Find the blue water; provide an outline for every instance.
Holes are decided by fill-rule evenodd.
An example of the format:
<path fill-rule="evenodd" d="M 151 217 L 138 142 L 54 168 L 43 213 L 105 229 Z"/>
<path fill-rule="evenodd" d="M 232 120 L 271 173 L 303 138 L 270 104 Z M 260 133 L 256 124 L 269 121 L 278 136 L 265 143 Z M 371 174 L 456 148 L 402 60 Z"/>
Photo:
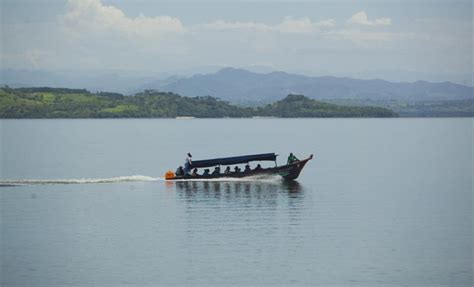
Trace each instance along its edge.
<path fill-rule="evenodd" d="M 472 119 L 296 119 L 146 120 L 1 120 L 0 212 L 1 286 L 26 286 L 227 285 L 244 285 L 471 286 L 473 278 L 472 229 L 472 159 Z M 269 152 L 277 152 L 281 165 L 290 151 L 302 158 L 314 152 L 315 158 L 308 163 L 297 182 L 286 183 L 274 177 L 259 181 L 164 182 L 162 177 L 165 172 L 182 164 L 187 152 L 192 152 L 195 159 L 223 156 Z"/>

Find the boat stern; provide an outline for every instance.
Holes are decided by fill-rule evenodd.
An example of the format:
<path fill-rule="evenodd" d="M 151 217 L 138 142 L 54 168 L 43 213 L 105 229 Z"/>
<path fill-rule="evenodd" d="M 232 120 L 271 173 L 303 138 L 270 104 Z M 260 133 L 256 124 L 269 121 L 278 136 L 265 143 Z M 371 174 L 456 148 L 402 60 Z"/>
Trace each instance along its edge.
<path fill-rule="evenodd" d="M 171 180 L 175 178 L 176 176 L 174 172 L 170 170 L 168 170 L 165 174 L 165 180 Z"/>

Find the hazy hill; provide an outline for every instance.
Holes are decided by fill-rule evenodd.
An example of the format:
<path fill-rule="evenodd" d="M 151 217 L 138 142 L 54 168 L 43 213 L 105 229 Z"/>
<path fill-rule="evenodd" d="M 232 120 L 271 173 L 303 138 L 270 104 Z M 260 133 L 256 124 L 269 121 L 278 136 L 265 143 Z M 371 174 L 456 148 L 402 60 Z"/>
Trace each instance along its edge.
<path fill-rule="evenodd" d="M 158 81 L 147 84 L 146 88 L 173 92 L 188 96 L 200 96 L 209 95 L 233 102 L 264 101 L 268 102 L 277 100 L 291 93 L 304 95 L 314 99 L 360 99 L 414 101 L 452 100 L 473 99 L 473 88 L 448 82 L 434 83 L 419 81 L 412 83 L 395 83 L 382 80 L 362 80 L 327 76 L 321 77 L 312 77 L 281 72 L 264 73 L 256 73 L 241 69 L 225 68 L 213 74 L 197 75 L 187 78 L 179 78 L 166 82 Z"/>
<path fill-rule="evenodd" d="M 137 88 L 155 80 L 161 74 L 151 75 L 142 73 L 138 73 L 119 71 L 106 71 L 102 72 L 94 71 L 71 71 L 53 72 L 38 70 L 28 71 L 30 70 L 0 69 L 0 86 L 7 85 L 14 88 L 25 87 L 61 87 L 75 89 L 86 89 L 92 91 L 105 91 L 129 94 L 133 91 L 138 92 Z M 165 75 L 161 75 L 163 78 Z"/>

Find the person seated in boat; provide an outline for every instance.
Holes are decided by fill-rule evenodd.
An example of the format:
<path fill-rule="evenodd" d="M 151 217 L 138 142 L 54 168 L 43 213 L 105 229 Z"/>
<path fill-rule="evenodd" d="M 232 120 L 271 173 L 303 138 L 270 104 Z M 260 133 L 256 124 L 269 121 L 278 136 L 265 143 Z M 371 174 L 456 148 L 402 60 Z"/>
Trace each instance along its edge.
<path fill-rule="evenodd" d="M 191 167 L 190 167 L 192 163 L 192 155 L 189 153 L 188 153 L 185 161 L 184 168 L 184 174 L 188 175 L 191 170 Z"/>
<path fill-rule="evenodd" d="M 176 171 L 175 174 L 176 176 L 180 176 L 184 175 L 184 171 L 182 166 L 179 166 Z"/>
<path fill-rule="evenodd" d="M 210 175 L 209 174 L 210 170 L 209 169 L 205 169 L 203 175 L 204 176 Z"/>
<path fill-rule="evenodd" d="M 291 154 L 288 156 L 287 164 L 290 164 L 294 162 L 299 161 L 299 160 L 293 153 L 289 153 Z"/>
<path fill-rule="evenodd" d="M 250 166 L 248 163 L 245 165 L 245 167 L 244 171 L 247 172 L 251 171 Z"/>
<path fill-rule="evenodd" d="M 220 173 L 220 167 L 218 166 L 216 166 L 212 174 L 213 175 L 219 175 Z"/>
<path fill-rule="evenodd" d="M 192 176 L 197 176 L 198 174 L 198 169 L 196 168 L 195 167 L 192 173 Z"/>
<path fill-rule="evenodd" d="M 237 173 L 238 173 L 242 170 L 237 166 L 234 167 L 234 172 Z"/>
<path fill-rule="evenodd" d="M 229 174 L 231 171 L 230 166 L 227 166 L 224 172 L 224 174 Z"/>
<path fill-rule="evenodd" d="M 257 164 L 257 165 L 254 170 L 254 171 L 258 171 L 263 169 L 262 168 L 260 164 Z"/>

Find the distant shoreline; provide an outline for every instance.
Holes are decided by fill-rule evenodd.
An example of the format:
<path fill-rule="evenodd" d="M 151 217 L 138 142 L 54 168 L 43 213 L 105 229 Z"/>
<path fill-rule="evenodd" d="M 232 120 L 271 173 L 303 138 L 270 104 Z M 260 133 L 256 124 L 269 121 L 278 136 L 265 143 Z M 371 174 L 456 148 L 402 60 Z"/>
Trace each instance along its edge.
<path fill-rule="evenodd" d="M 0 88 L 0 119 L 109 119 L 113 118 L 128 119 L 175 119 L 179 120 L 241 118 L 247 119 L 330 118 L 391 118 L 395 117 L 404 118 L 474 118 L 474 100 L 455 100 L 420 102 L 407 102 L 363 100 L 331 100 L 321 101 L 308 98 L 302 95 L 291 94 L 281 100 L 261 106 L 242 106 L 230 103 L 210 96 L 202 97 L 184 97 L 177 94 L 148 90 L 138 93 L 133 96 L 125 96 L 121 94 L 104 92 L 92 93 L 84 89 L 50 88 L 49 87 L 12 89 L 8 87 Z"/>
<path fill-rule="evenodd" d="M 231 118 L 227 117 L 219 118 L 194 118 L 188 120 L 270 120 L 274 119 L 279 120 L 297 120 L 312 119 L 316 120 L 319 119 L 323 120 L 338 119 L 355 119 L 359 120 L 380 119 L 421 119 L 419 120 L 427 119 L 467 119 L 469 118 L 474 119 L 474 116 L 430 116 L 424 117 L 416 116 L 400 116 L 396 117 L 294 117 L 290 118 L 276 117 L 259 118 L 249 117 L 235 117 Z M 140 118 L 126 117 L 92 118 L 94 117 L 82 118 L 17 118 L 1 118 L 0 116 L 0 120 L 6 120 L 4 121 L 13 120 L 173 120 L 182 121 L 181 119 L 171 118 L 162 118 L 164 117 L 156 118 L 144 117 Z"/>
<path fill-rule="evenodd" d="M 202 97 L 184 97 L 176 94 L 149 90 L 130 96 L 125 96 L 121 94 L 104 92 L 94 93 L 81 89 L 51 88 L 47 87 L 35 88 L 22 88 L 14 89 L 5 87 L 0 89 L 0 118 L 29 119 L 81 118 L 175 118 L 180 119 L 207 118 L 373 118 L 398 117 L 397 113 L 384 107 L 366 106 L 341 105 L 313 100 L 301 95 L 290 94 L 283 99 L 261 107 L 240 107 L 210 96 Z"/>

